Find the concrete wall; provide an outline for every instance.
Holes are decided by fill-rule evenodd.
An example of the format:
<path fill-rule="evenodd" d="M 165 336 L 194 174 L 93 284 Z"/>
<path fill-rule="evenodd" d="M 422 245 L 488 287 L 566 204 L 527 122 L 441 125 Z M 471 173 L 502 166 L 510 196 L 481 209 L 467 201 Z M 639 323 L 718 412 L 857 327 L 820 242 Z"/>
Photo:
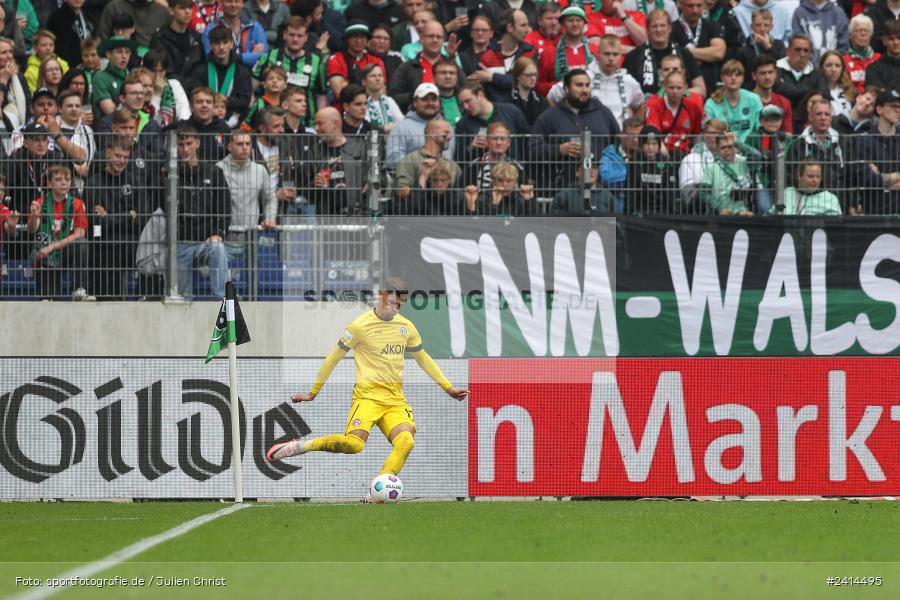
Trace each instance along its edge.
<path fill-rule="evenodd" d="M 205 356 L 220 302 L 199 302 L 179 304 L 166 304 L 158 302 L 1 302 L 0 308 L 0 357 L 29 356 L 133 356 L 188 357 Z M 245 302 L 241 307 L 253 341 L 240 347 L 239 354 L 243 356 L 296 357 L 323 357 L 331 351 L 346 324 L 370 306 L 358 303 L 326 302 Z"/>

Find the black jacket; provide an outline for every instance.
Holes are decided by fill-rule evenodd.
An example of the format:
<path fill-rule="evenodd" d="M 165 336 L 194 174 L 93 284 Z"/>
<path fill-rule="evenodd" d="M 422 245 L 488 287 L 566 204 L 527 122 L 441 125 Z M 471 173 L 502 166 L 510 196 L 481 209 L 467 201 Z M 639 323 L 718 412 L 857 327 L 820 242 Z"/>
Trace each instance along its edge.
<path fill-rule="evenodd" d="M 858 179 L 863 195 L 864 209 L 867 214 L 896 214 L 900 208 L 900 191 L 894 190 L 885 193 L 882 176 L 874 173 L 869 165 L 874 164 L 881 174 L 900 172 L 900 131 L 895 131 L 894 135 L 883 135 L 878 131 L 877 120 L 868 122 L 867 127 L 860 128 L 868 135 L 862 135 L 856 142 Z"/>
<path fill-rule="evenodd" d="M 175 78 L 182 82 L 186 82 L 198 67 L 205 62 L 204 52 L 200 34 L 189 28 L 183 33 L 177 33 L 170 26 L 166 25 L 157 30 L 150 39 L 150 49 L 162 51 L 169 56 L 171 63 L 171 69 L 166 75 Z"/>
<path fill-rule="evenodd" d="M 545 98 L 536 93 L 533 89 L 525 99 L 521 97 L 515 85 L 505 101 L 517 106 L 523 113 L 526 121 L 529 125 L 529 129 L 535 123 L 537 119 L 549 106 Z"/>
<path fill-rule="evenodd" d="M 880 59 L 869 65 L 866 70 L 865 81 L 866 86 L 874 86 L 885 89 L 896 89 L 900 83 L 900 58 L 883 55 Z"/>
<path fill-rule="evenodd" d="M 481 129 L 486 129 L 489 124 L 495 122 L 500 122 L 505 124 L 509 130 L 511 138 L 511 143 L 509 152 L 512 158 L 523 160 L 525 152 L 524 140 L 530 129 L 521 110 L 512 104 L 496 102 L 490 119 L 486 121 L 469 115 L 463 116 L 457 123 L 455 129 L 456 142 L 454 160 L 461 165 L 469 163 L 477 156 L 484 153 L 484 149 L 472 148 L 471 143 Z"/>
<path fill-rule="evenodd" d="M 223 82 L 228 66 L 233 63 L 236 67 L 231 93 L 227 99 L 227 107 L 228 115 L 237 114 L 242 121 L 250 105 L 252 96 L 252 76 L 250 70 L 242 64 L 233 53 L 229 65 L 223 65 L 216 63 L 210 54 L 207 61 L 200 64 L 195 68 L 185 87 L 185 91 L 189 98 L 195 88 L 204 86 L 209 87 L 208 65 L 211 61 L 216 70 L 219 84 Z"/>
<path fill-rule="evenodd" d="M 202 242 L 214 235 L 218 235 L 224 239 L 231 210 L 228 195 L 228 185 L 221 170 L 213 163 L 201 161 L 194 167 L 180 161 L 178 168 L 178 240 L 185 242 Z"/>
<path fill-rule="evenodd" d="M 133 242 L 138 240 L 143 225 L 149 216 L 148 205 L 146 199 L 146 190 L 136 178 L 131 161 L 124 171 L 118 175 L 113 175 L 106 170 L 105 161 L 94 161 L 82 197 L 91 225 L 101 227 L 100 237 L 94 235 L 93 227 L 87 232 L 89 238 L 110 242 Z M 115 247 L 104 245 L 104 249 L 112 251 L 107 254 L 121 254 L 120 250 L 125 250 L 125 254 L 133 256 L 136 246 L 132 244 L 120 244 Z M 104 217 L 96 214 L 95 209 L 99 204 L 108 212 Z M 137 217 L 133 219 L 129 213 L 132 209 L 137 213 Z"/>
<path fill-rule="evenodd" d="M 873 33 L 871 41 L 871 45 L 874 50 L 884 55 L 885 49 L 882 39 L 884 28 L 884 24 L 889 21 L 898 19 L 887 6 L 886 0 L 879 0 L 874 4 L 865 9 L 864 14 L 870 17 L 873 22 Z"/>
<path fill-rule="evenodd" d="M 60 7 L 50 14 L 45 27 L 56 35 L 55 46 L 55 52 L 68 63 L 70 68 L 78 66 L 81 62 L 81 53 L 80 46 L 82 39 L 86 39 L 95 34 L 94 26 L 83 12 L 84 19 L 87 29 L 83 38 L 78 35 L 79 20 L 76 15 L 67 4 L 63 3 Z"/>

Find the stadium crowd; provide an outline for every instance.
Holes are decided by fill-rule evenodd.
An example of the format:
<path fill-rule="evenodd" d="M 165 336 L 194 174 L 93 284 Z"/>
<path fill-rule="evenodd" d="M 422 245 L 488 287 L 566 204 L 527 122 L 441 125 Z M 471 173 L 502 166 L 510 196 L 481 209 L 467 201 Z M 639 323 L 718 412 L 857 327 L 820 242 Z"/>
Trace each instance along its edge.
<path fill-rule="evenodd" d="M 220 296 L 231 264 L 245 257 L 247 229 L 274 230 L 292 216 L 372 214 L 449 215 L 566 215 L 609 214 L 810 215 L 897 214 L 900 202 L 900 0 L 599 0 L 562 4 L 527 0 L 164 0 L 0 0 L 0 236 L 5 260 L 32 264 L 39 297 L 59 297 L 69 285 L 76 298 L 128 296 L 120 272 L 159 258 L 138 240 L 166 238 L 164 213 L 176 205 L 179 289 L 190 296 L 194 266 L 208 266 L 212 291 Z M 776 193 L 780 162 L 786 165 L 783 193 Z"/>

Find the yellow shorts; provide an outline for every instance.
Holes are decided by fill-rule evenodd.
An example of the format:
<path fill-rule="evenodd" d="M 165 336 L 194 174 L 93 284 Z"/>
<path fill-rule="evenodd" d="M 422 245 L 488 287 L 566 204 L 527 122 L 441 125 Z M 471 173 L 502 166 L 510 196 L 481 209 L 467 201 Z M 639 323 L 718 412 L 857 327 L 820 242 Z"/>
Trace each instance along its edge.
<path fill-rule="evenodd" d="M 370 400 L 359 399 L 353 401 L 348 416 L 345 435 L 354 430 L 363 430 L 370 433 L 373 424 L 377 424 L 386 438 L 396 425 L 409 424 L 415 434 L 416 428 L 411 408 L 408 404 L 394 405 L 386 405 Z"/>

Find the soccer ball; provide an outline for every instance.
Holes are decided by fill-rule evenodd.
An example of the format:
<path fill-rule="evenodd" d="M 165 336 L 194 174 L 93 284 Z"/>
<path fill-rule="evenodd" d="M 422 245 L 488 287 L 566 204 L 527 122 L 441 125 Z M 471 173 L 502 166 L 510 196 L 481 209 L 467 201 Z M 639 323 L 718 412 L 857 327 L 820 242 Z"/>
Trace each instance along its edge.
<path fill-rule="evenodd" d="M 402 496 L 402 490 L 403 484 L 397 476 L 392 474 L 383 474 L 378 476 L 371 482 L 370 489 L 370 494 L 375 503 L 391 503 L 398 502 Z"/>

